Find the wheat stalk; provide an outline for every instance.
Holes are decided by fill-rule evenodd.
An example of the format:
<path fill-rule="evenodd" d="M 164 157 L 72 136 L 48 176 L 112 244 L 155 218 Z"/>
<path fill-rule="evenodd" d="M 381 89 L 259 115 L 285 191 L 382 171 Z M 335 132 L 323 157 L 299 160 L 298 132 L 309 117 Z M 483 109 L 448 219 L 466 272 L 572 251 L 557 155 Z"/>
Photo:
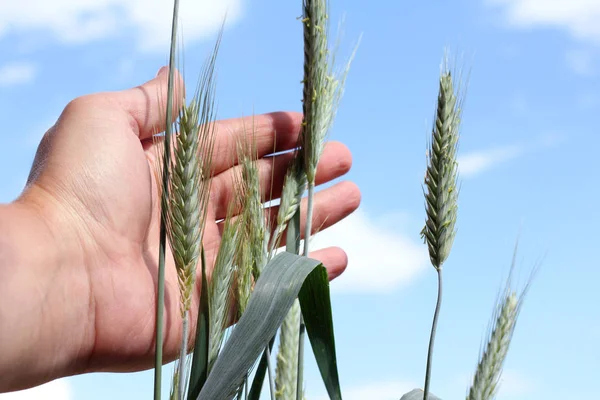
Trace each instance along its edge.
<path fill-rule="evenodd" d="M 448 257 L 455 237 L 455 226 L 457 218 L 458 184 L 458 164 L 456 160 L 456 151 L 459 138 L 459 129 L 461 114 L 462 96 L 455 91 L 452 74 L 447 68 L 447 60 L 443 61 L 440 79 L 437 105 L 431 143 L 427 154 L 428 162 L 425 178 L 425 194 L 427 219 L 421 234 L 428 246 L 430 260 L 437 273 L 438 281 L 437 300 L 432 325 L 428 351 L 423 399 L 427 400 L 429 391 L 435 335 L 442 301 L 442 266 Z"/>
<path fill-rule="evenodd" d="M 164 168 L 159 175 L 159 196 L 161 200 L 161 214 L 159 234 L 159 256 L 157 280 L 156 325 L 155 357 L 154 370 L 154 387 L 153 396 L 154 400 L 161 400 L 162 369 L 163 357 L 163 333 L 164 293 L 166 250 L 166 238 L 167 234 L 166 219 L 167 210 L 166 205 L 168 196 L 169 176 L 168 168 Z M 158 164 L 169 165 L 171 153 L 170 144 L 173 124 L 172 123 L 174 88 L 174 71 L 177 30 L 179 11 L 179 0 L 174 0 L 171 33 L 169 60 L 169 70 L 167 92 L 167 105 L 165 114 L 165 139 L 162 157 L 157 157 Z M 161 149 L 160 145 L 154 147 Z"/>
<path fill-rule="evenodd" d="M 309 243 L 312 227 L 313 200 L 317 166 L 323 150 L 325 139 L 333 123 L 343 92 L 346 77 L 351 63 L 356 51 L 356 47 L 349 60 L 339 72 L 335 72 L 335 52 L 329 52 L 328 35 L 329 31 L 328 18 L 328 0 L 303 0 L 304 67 L 303 88 L 303 107 L 304 119 L 302 124 L 301 139 L 302 148 L 300 158 L 303 162 L 307 181 L 308 194 L 303 255 L 307 256 L 309 252 Z M 304 322 L 300 315 L 299 333 L 297 400 L 302 399 L 304 337 Z"/>
<path fill-rule="evenodd" d="M 207 217 L 210 188 L 210 166 L 214 144 L 214 118 L 211 93 L 206 94 L 202 100 L 209 103 L 200 104 L 200 91 L 189 106 L 184 108 L 180 114 L 179 134 L 176 139 L 172 169 L 171 192 L 168 217 L 168 233 L 177 272 L 181 298 L 180 303 L 183 321 L 182 338 L 179 366 L 179 395 L 183 396 L 185 389 L 184 373 L 186 364 L 187 340 L 189 325 L 189 310 L 195 285 L 196 268 L 201 250 L 203 233 Z"/>
<path fill-rule="evenodd" d="M 220 33 L 214 50 L 206 63 L 194 95 L 189 105 L 182 107 L 178 116 L 178 135 L 165 137 L 165 146 L 156 146 L 157 158 L 167 161 L 156 165 L 159 176 L 167 173 L 170 177 L 167 184 L 159 189 L 162 209 L 162 222 L 166 227 L 166 232 L 172 251 L 177 274 L 180 297 L 180 310 L 182 317 L 182 334 L 180 356 L 178 364 L 178 396 L 185 396 L 186 358 L 188 345 L 189 315 L 198 262 L 200 257 L 204 229 L 207 217 L 210 191 L 211 165 L 215 141 L 214 70 L 217 53 L 221 38 Z M 169 156 L 164 156 L 168 150 Z M 155 136 L 156 141 L 161 140 Z"/>

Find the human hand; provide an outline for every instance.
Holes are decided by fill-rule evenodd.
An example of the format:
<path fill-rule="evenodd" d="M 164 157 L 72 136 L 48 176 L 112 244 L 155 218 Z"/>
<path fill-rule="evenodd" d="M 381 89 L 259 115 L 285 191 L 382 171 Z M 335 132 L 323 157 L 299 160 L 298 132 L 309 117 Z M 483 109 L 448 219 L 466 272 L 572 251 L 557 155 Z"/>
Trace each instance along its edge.
<path fill-rule="evenodd" d="M 0 315 L 4 325 L 12 329 L 12 336 L 0 326 L 0 391 L 28 387 L 62 376 L 94 371 L 132 371 L 150 368 L 153 364 L 155 329 L 155 303 L 160 213 L 154 169 L 156 160 L 152 134 L 162 130 L 165 120 L 157 99 L 166 98 L 167 72 L 166 67 L 152 80 L 134 89 L 85 96 L 72 101 L 65 109 L 56 125 L 47 132 L 39 146 L 26 190 L 18 200 L 0 211 L 0 222 L 10 233 L 0 245 L 0 281 L 6 282 L 6 289 L 0 282 L 1 303 L 14 299 L 18 307 L 0 306 Z M 218 122 L 214 165 L 217 173 L 212 181 L 209 214 L 204 241 L 208 261 L 212 260 L 220 244 L 219 224 L 235 194 L 232 183 L 235 138 L 245 134 L 243 127 L 253 124 L 250 120 L 232 119 Z M 297 142 L 301 119 L 298 113 L 280 112 L 253 117 L 259 157 L 293 148 Z M 324 230 L 357 209 L 361 193 L 353 183 L 343 182 L 316 193 L 313 226 Z M 172 257 L 168 252 L 165 282 L 165 329 L 164 354 L 165 362 L 175 359 L 180 345 L 181 325 L 177 279 Z M 332 142 L 326 146 L 317 172 L 317 184 L 326 183 L 346 173 L 351 166 L 351 155 L 343 144 Z M 259 161 L 264 197 L 271 193 L 270 181 L 273 176 L 273 196 L 278 198 L 287 166 L 292 157 L 290 153 Z M 345 253 L 340 248 L 330 248 L 310 254 L 323 262 L 332 278 L 340 274 L 348 264 Z M 199 294 L 197 289 L 191 311 L 194 322 Z M 189 336 L 193 340 L 195 328 L 192 323 Z M 19 266 L 8 271 L 7 263 Z"/>

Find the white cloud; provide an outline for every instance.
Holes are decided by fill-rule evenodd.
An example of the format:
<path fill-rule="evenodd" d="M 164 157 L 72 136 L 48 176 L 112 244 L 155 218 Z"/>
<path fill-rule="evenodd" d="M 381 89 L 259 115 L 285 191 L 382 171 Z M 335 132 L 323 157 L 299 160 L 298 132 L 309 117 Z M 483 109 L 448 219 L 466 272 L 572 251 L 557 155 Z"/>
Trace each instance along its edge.
<path fill-rule="evenodd" d="M 387 382 L 375 382 L 347 388 L 342 387 L 343 393 L 343 398 L 347 400 L 363 400 L 367 399 L 386 400 L 397 400 L 406 393 L 414 389 L 416 385 L 409 383 L 391 381 Z M 313 397 L 318 400 L 325 400 L 330 398 L 325 395 Z"/>
<path fill-rule="evenodd" d="M 549 132 L 540 135 L 532 141 L 526 144 L 518 144 L 494 147 L 487 149 L 474 151 L 464 154 L 458 156 L 457 163 L 458 161 L 459 174 L 461 178 L 472 178 L 497 166 L 523 156 L 528 153 L 542 149 L 555 147 L 565 140 L 565 136 L 554 132 Z"/>
<path fill-rule="evenodd" d="M 338 246 L 344 249 L 348 255 L 349 261 L 348 266 L 344 274 L 332 282 L 332 290 L 343 292 L 365 292 L 376 293 L 389 292 L 412 281 L 426 267 L 428 259 L 426 248 L 421 242 L 417 241 L 418 229 L 414 235 L 415 240 L 399 231 L 398 224 L 391 225 L 387 217 L 375 220 L 360 209 L 339 223 L 317 234 L 311 241 L 311 249 L 318 249 L 331 246 Z M 392 219 L 398 219 L 398 215 L 392 215 Z"/>
<path fill-rule="evenodd" d="M 62 43 L 82 43 L 117 36 L 127 32 L 134 31 L 139 49 L 147 51 L 165 51 L 169 46 L 171 24 L 172 2 L 157 0 L 29 0 L 25 1 L 0 1 L 0 37 L 10 32 L 20 33 L 29 32 L 50 33 L 51 37 Z M 220 27 L 223 17 L 227 12 L 227 23 L 232 24 L 240 18 L 242 9 L 242 0 L 180 0 L 180 25 L 186 43 L 206 37 L 215 33 Z"/>
<path fill-rule="evenodd" d="M 69 382 L 64 379 L 59 379 L 33 388 L 21 391 L 0 394 L 0 400 L 37 400 L 41 399 L 56 400 L 72 400 L 73 398 L 72 391 Z"/>
<path fill-rule="evenodd" d="M 566 57 L 566 63 L 569 68 L 578 75 L 586 76 L 590 76 L 595 74 L 596 70 L 595 65 L 595 59 L 594 54 L 590 51 L 579 49 L 567 52 Z"/>
<path fill-rule="evenodd" d="M 35 65 L 27 62 L 13 62 L 0 66 L 0 87 L 15 86 L 33 82 L 37 75 L 37 69 Z"/>
<path fill-rule="evenodd" d="M 523 146 L 516 145 L 514 146 L 508 146 L 498 147 L 480 151 L 477 151 L 465 154 L 458 157 L 459 173 L 461 177 L 470 178 L 478 175 L 488 170 L 497 165 L 518 157 L 524 153 L 525 149 Z"/>
<path fill-rule="evenodd" d="M 502 8 L 510 24 L 521 27 L 553 27 L 564 29 L 576 38 L 595 41 L 600 43 L 600 25 L 598 21 L 600 17 L 600 1 L 596 0 L 486 0 L 491 4 Z"/>

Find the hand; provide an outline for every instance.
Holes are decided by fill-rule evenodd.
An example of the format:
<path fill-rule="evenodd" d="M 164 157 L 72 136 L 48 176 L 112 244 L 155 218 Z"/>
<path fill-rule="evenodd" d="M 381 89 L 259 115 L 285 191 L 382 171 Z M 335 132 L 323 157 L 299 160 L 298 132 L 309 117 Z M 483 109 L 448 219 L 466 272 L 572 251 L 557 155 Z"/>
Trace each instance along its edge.
<path fill-rule="evenodd" d="M 0 211 L 0 230 L 11 232 L 0 246 L 0 278 L 7 286 L 0 286 L 0 315 L 4 326 L 0 327 L 0 391 L 24 388 L 63 376 L 93 371 L 132 371 L 153 367 L 155 327 L 155 301 L 160 215 L 154 164 L 156 160 L 152 134 L 161 131 L 165 123 L 157 99 L 166 99 L 167 69 L 163 67 L 156 78 L 135 89 L 84 96 L 72 101 L 65 109 L 55 126 L 48 131 L 39 146 L 26 190 L 18 200 Z M 235 138 L 245 134 L 242 125 L 251 126 L 252 120 L 232 119 L 218 122 L 214 164 L 217 172 L 212 181 L 211 201 L 204 242 L 208 261 L 212 260 L 220 244 L 219 220 L 225 216 L 226 209 L 235 194 L 232 185 L 232 174 L 237 167 L 230 162 L 235 154 Z M 297 141 L 302 116 L 298 113 L 278 112 L 254 117 L 259 157 L 293 148 Z M 360 192 L 353 183 L 341 182 L 316 194 L 313 226 L 322 229 L 338 222 L 356 209 L 360 201 Z M 178 285 L 172 257 L 168 252 L 165 285 L 165 363 L 177 357 L 181 332 Z M 338 142 L 326 145 L 318 170 L 317 184 L 325 183 L 346 173 L 352 164 L 348 148 Z M 271 191 L 270 181 L 273 176 L 273 195 L 278 197 L 290 155 L 286 154 L 259 161 L 265 198 Z M 311 254 L 326 265 L 331 279 L 340 274 L 348 262 L 342 249 L 330 248 Z M 197 289 L 191 312 L 196 313 L 198 297 Z M 195 327 L 191 325 L 190 335 L 193 342 Z M 7 299 L 16 305 L 7 307 Z M 9 264 L 19 266 L 9 270 Z"/>

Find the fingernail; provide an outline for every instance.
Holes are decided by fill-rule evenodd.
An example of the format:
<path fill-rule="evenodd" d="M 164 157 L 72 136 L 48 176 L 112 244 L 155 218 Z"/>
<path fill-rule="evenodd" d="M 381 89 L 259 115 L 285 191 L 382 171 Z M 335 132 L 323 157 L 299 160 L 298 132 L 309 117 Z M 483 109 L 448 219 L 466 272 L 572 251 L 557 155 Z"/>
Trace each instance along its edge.
<path fill-rule="evenodd" d="M 164 66 L 160 68 L 157 73 L 156 76 L 157 77 L 159 76 L 167 70 L 167 68 L 168 67 Z"/>

